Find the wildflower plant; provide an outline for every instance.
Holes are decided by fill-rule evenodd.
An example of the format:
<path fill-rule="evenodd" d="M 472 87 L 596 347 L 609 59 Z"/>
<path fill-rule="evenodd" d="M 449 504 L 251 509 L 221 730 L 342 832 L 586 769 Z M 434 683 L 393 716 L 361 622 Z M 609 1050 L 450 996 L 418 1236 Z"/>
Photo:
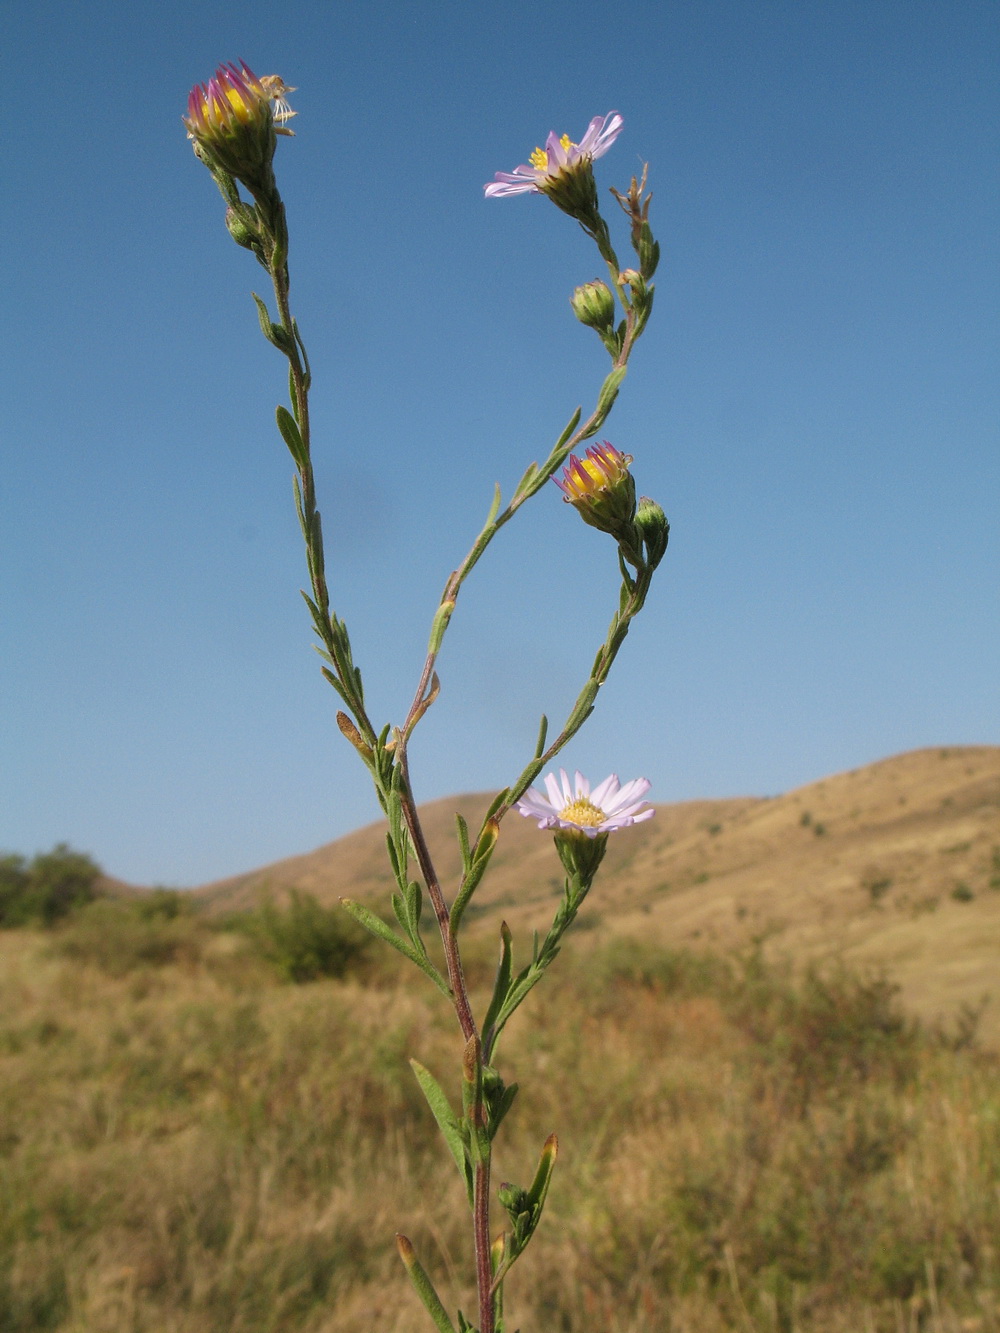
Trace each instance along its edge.
<path fill-rule="evenodd" d="M 396 886 L 392 896 L 393 926 L 361 903 L 343 900 L 352 918 L 409 959 L 453 1006 L 461 1036 L 459 1095 L 453 1100 L 429 1070 L 412 1060 L 413 1070 L 466 1188 L 475 1260 L 478 1324 L 459 1311 L 453 1321 L 407 1236 L 397 1235 L 398 1254 L 439 1333 L 505 1333 L 504 1282 L 539 1224 L 558 1152 L 555 1134 L 546 1139 L 527 1187 L 503 1181 L 495 1194 L 506 1220 L 494 1235 L 491 1171 L 493 1141 L 519 1090 L 499 1070 L 498 1045 L 507 1022 L 548 969 L 594 880 L 610 834 L 652 817 L 644 777 L 621 785 L 614 774 L 592 788 L 582 774 L 544 777 L 544 794 L 532 785 L 587 720 L 667 547 L 668 526 L 660 505 L 636 494 L 631 456 L 606 441 L 572 454 L 603 429 L 652 308 L 659 249 L 650 229 L 646 172 L 623 193 L 612 190 L 628 221 L 635 266 L 621 266 L 600 208 L 592 163 L 611 147 L 625 124 L 617 111 L 593 119 L 578 144 L 553 132 L 527 163 L 485 185 L 487 199 L 541 193 L 574 219 L 596 244 L 609 279 L 584 282 L 571 296 L 576 319 L 597 333 L 612 362 L 587 417 L 577 407 L 542 463 L 531 462 L 505 505 L 498 485 L 480 535 L 446 582 L 431 624 L 426 657 L 408 713 L 398 724 L 373 721 L 346 626 L 331 603 L 314 481 L 309 413 L 310 368 L 303 340 L 290 308 L 287 219 L 272 167 L 278 137 L 288 134 L 290 88 L 276 74 L 259 78 L 243 63 L 219 67 L 214 77 L 192 89 L 184 122 L 197 155 L 211 173 L 226 203 L 226 225 L 236 242 L 253 253 L 270 277 L 276 314 L 254 293 L 262 333 L 288 362 L 290 405 L 276 407 L 277 428 L 295 463 L 295 500 L 305 546 L 310 590 L 303 594 L 319 644 L 323 675 L 343 702 L 337 724 L 368 770 L 387 821 L 387 852 Z M 544 490 L 551 479 L 587 523 L 612 539 L 621 581 L 617 607 L 579 695 L 553 740 L 543 715 L 534 752 L 521 773 L 496 795 L 477 830 L 455 815 L 463 871 L 457 884 L 443 885 L 434 864 L 410 781 L 407 747 L 441 690 L 436 663 L 464 582 L 496 536 L 524 504 Z M 517 965 L 511 931 L 501 922 L 499 959 L 492 995 L 482 1016 L 474 1015 L 462 963 L 460 934 L 463 918 L 491 863 L 506 815 L 514 809 L 552 832 L 566 879 L 550 930 Z M 424 905 L 427 900 L 443 947 L 444 969 L 433 962 L 424 940 Z"/>

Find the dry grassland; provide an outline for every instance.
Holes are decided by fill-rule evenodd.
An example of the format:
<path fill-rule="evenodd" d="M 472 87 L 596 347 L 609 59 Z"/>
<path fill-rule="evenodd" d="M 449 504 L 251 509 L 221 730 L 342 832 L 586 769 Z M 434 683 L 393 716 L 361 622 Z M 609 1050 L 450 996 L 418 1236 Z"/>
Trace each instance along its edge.
<path fill-rule="evenodd" d="M 975 1038 L 973 1013 L 950 1005 L 955 996 L 976 998 L 996 971 L 998 749 L 908 755 L 780 798 L 672 807 L 616 844 L 609 873 L 575 938 L 505 1037 L 498 1063 L 523 1089 L 498 1141 L 498 1178 L 526 1182 L 548 1132 L 560 1133 L 560 1158 L 541 1230 L 510 1281 L 509 1326 L 527 1333 L 1000 1333 L 1000 1056 Z M 422 1333 L 429 1326 L 398 1265 L 392 1233 L 405 1230 L 451 1303 L 473 1308 L 462 1188 L 406 1062 L 418 1056 L 452 1092 L 460 1045 L 439 995 L 386 951 L 359 950 L 342 978 L 289 985 L 244 934 L 197 912 L 141 921 L 129 902 L 97 904 L 55 931 L 0 931 L 0 1333 Z M 482 1009 L 501 910 L 519 929 L 549 907 L 555 859 L 547 838 L 512 816 L 488 911 L 481 910 L 468 961 Z M 263 879 L 319 893 L 376 884 L 375 833 L 367 830 Z M 202 892 L 217 907 L 250 901 L 261 879 Z M 941 1027 L 914 1018 L 917 974 L 934 994 Z M 867 963 L 895 959 L 905 983 L 903 1005 Z"/>

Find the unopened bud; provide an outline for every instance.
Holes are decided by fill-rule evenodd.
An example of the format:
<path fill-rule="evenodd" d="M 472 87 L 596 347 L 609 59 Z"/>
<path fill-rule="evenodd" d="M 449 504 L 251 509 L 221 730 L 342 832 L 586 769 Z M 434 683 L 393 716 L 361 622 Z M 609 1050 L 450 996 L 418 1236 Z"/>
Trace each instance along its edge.
<path fill-rule="evenodd" d="M 260 242 L 260 235 L 256 228 L 248 224 L 245 218 L 232 207 L 228 207 L 225 219 L 228 231 L 236 243 L 245 248 L 252 249 Z"/>
<path fill-rule="evenodd" d="M 572 309 L 578 320 L 586 326 L 605 332 L 613 328 L 615 316 L 615 307 L 614 298 L 608 286 L 603 281 L 595 280 L 576 288 L 571 299 Z"/>
<path fill-rule="evenodd" d="M 669 533 L 669 526 L 662 508 L 654 501 L 648 497 L 640 497 L 635 516 L 635 526 L 645 546 L 647 564 L 654 569 L 662 558 L 667 548 Z"/>

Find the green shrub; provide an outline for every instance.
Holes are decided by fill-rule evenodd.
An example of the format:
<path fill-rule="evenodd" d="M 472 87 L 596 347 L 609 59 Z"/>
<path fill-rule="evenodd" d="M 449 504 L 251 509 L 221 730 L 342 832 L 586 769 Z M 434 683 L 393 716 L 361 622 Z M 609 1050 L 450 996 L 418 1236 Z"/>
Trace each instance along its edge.
<path fill-rule="evenodd" d="M 324 977 L 341 977 L 358 966 L 367 958 L 371 937 L 339 907 L 328 908 L 321 905 L 312 895 L 292 889 L 287 906 L 279 907 L 270 899 L 253 911 L 229 917 L 227 925 L 248 935 L 262 956 L 270 962 L 287 981 L 302 983 Z"/>
<path fill-rule="evenodd" d="M 87 855 L 73 851 L 64 843 L 59 843 L 49 853 L 38 853 L 29 864 L 21 855 L 9 854 L 0 857 L 0 926 L 9 928 L 35 924 L 51 926 L 96 897 L 96 884 L 102 873 L 100 867 Z"/>

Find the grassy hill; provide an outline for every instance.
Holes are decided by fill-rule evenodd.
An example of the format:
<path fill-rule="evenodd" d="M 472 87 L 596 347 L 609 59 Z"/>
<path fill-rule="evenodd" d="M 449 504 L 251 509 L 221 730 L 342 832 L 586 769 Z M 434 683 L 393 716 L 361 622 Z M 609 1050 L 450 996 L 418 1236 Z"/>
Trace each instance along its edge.
<path fill-rule="evenodd" d="M 556 1130 L 560 1157 L 539 1235 L 511 1278 L 510 1327 L 547 1333 L 999 1333 L 1000 1320 L 1000 1057 L 954 1018 L 995 981 L 1000 916 L 1000 749 L 975 748 L 909 754 L 778 797 L 681 804 L 611 840 L 607 868 L 558 962 L 505 1032 L 497 1063 L 522 1089 L 498 1139 L 497 1180 L 530 1180 L 542 1141 Z M 381 829 L 373 826 L 309 855 L 189 895 L 132 890 L 90 902 L 51 925 L 0 929 L 0 1333 L 424 1333 L 429 1324 L 400 1267 L 392 1234 L 409 1235 L 450 1307 L 471 1308 L 470 1261 L 465 1194 L 407 1062 L 419 1058 L 458 1105 L 462 1040 L 443 997 L 387 948 L 347 935 L 342 968 L 296 975 L 271 947 L 284 930 L 318 946 L 352 923 L 306 899 L 234 917 L 266 890 L 279 900 L 295 887 L 330 902 L 343 893 L 385 903 Z M 505 823 L 496 869 L 472 920 L 467 959 L 476 1013 L 485 1010 L 501 914 L 516 930 L 547 922 L 560 881 L 551 838 L 514 814 Z M 471 816 L 486 798 L 467 797 L 430 806 L 426 818 L 446 874 L 458 871 L 450 827 L 455 806 Z M 947 1019 L 943 1032 L 913 1020 L 869 963 L 901 979 L 909 1008 Z M 997 1039 L 996 1015 L 987 1009 L 983 1032 Z"/>
<path fill-rule="evenodd" d="M 596 935 L 625 934 L 669 945 L 741 946 L 764 936 L 768 953 L 801 961 L 839 957 L 864 968 L 883 969 L 900 985 L 904 1004 L 926 1020 L 952 1022 L 964 1004 L 975 1007 L 992 994 L 981 1021 L 980 1038 L 1000 1046 L 1000 747 L 953 747 L 915 751 L 830 777 L 780 796 L 690 802 L 658 807 L 654 820 L 615 836 L 581 924 L 599 928 Z M 267 892 L 280 899 L 295 887 L 329 903 L 342 896 L 384 906 L 391 889 L 382 825 L 375 824 L 314 851 L 198 890 L 197 896 L 212 913 L 247 908 Z M 515 928 L 546 928 L 563 881 L 550 837 L 513 812 L 507 817 L 490 872 L 467 917 L 472 929 L 495 933 L 502 917 Z M 456 810 L 473 823 L 491 798 L 476 795 L 442 799 L 423 808 L 425 828 L 445 884 L 454 884 L 460 867 L 453 829 Z"/>

